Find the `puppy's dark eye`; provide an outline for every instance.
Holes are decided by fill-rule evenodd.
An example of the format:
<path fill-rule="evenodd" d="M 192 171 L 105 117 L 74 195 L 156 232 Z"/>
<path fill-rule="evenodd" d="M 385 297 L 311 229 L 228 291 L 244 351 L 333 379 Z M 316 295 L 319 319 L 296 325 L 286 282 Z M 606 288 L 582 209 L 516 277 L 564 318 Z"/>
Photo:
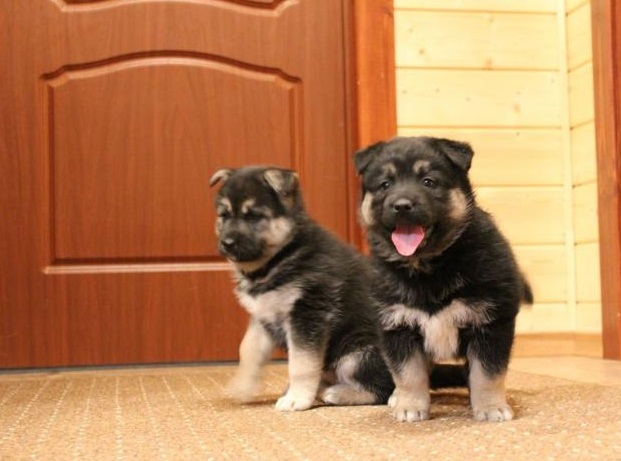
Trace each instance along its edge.
<path fill-rule="evenodd" d="M 254 210 L 250 209 L 252 210 L 248 210 L 244 215 L 244 218 L 250 220 L 254 220 L 256 221 L 261 220 L 265 218 L 265 215 L 258 211 Z"/>
<path fill-rule="evenodd" d="M 380 183 L 380 189 L 385 190 L 389 189 L 393 184 L 392 181 L 388 180 L 385 180 Z"/>
<path fill-rule="evenodd" d="M 217 217 L 223 219 L 227 219 L 231 217 L 231 212 L 228 210 L 221 210 L 217 212 Z"/>
<path fill-rule="evenodd" d="M 427 177 L 425 177 L 424 179 L 423 177 L 422 184 L 426 187 L 430 188 L 434 188 L 437 186 L 437 182 L 435 179 Z"/>

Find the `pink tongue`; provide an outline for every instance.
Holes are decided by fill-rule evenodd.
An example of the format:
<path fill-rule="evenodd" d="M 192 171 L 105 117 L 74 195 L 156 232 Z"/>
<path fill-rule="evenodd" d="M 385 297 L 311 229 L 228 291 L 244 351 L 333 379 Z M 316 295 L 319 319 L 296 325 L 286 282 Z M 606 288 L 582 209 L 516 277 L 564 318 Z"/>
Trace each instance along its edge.
<path fill-rule="evenodd" d="M 413 255 L 423 240 L 425 235 L 423 228 L 419 226 L 407 225 L 397 225 L 397 227 L 392 234 L 392 241 L 401 256 L 409 256 Z"/>

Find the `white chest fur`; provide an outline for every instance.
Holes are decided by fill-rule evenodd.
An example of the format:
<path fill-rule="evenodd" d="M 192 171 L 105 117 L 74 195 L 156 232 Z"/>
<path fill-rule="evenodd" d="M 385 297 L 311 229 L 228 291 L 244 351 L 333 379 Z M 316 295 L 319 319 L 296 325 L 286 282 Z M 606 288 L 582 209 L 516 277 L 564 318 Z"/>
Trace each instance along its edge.
<path fill-rule="evenodd" d="M 283 286 L 279 288 L 256 296 L 253 296 L 241 291 L 236 292 L 239 302 L 248 312 L 252 316 L 256 319 L 268 322 L 273 322 L 287 315 L 291 310 L 296 302 L 302 295 L 301 291 L 298 287 L 290 286 Z"/>
<path fill-rule="evenodd" d="M 411 308 L 401 304 L 397 304 L 383 308 L 380 318 L 384 329 L 394 329 L 402 326 L 419 327 L 424 339 L 424 350 L 436 361 L 452 359 L 456 356 L 459 344 L 458 333 L 460 328 L 481 325 L 488 321 L 487 306 L 482 304 L 478 306 L 466 305 L 462 300 L 455 300 L 449 305 L 432 315 L 417 308 Z"/>

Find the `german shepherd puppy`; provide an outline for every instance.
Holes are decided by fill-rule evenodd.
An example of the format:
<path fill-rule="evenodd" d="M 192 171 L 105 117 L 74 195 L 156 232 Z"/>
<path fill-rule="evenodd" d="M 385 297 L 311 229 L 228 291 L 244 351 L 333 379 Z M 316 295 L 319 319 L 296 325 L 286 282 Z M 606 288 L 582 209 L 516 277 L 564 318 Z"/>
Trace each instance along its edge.
<path fill-rule="evenodd" d="M 216 197 L 217 216 L 216 227 L 220 253 L 232 263 L 236 282 L 235 292 L 240 303 L 250 314 L 250 323 L 240 346 L 240 364 L 230 387 L 234 396 L 243 401 L 249 401 L 256 393 L 262 366 L 268 361 L 277 346 L 288 351 L 289 386 L 284 395 L 277 400 L 276 409 L 282 411 L 306 410 L 312 406 L 317 397 L 327 404 L 346 405 L 385 403 L 395 387 L 379 350 L 380 331 L 368 288 L 368 265 L 361 256 L 311 219 L 305 210 L 296 173 L 290 170 L 270 167 L 246 167 L 216 171 L 209 184 L 223 183 Z"/>
<path fill-rule="evenodd" d="M 475 420 L 503 421 L 512 419 L 514 414 L 506 399 L 504 384 L 514 337 L 515 319 L 522 301 L 532 302 L 532 292 L 516 263 L 512 250 L 488 213 L 478 208 L 468 175 L 474 153 L 468 144 L 451 140 L 428 137 L 412 137 L 380 142 L 356 153 L 354 159 L 357 171 L 362 177 L 362 198 L 360 220 L 366 232 L 375 271 L 373 292 L 381 305 L 380 321 L 383 331 L 383 351 L 397 388 L 388 401 L 394 416 L 399 421 L 428 420 L 430 411 L 429 374 L 435 362 L 466 358 L 465 368 Z"/>

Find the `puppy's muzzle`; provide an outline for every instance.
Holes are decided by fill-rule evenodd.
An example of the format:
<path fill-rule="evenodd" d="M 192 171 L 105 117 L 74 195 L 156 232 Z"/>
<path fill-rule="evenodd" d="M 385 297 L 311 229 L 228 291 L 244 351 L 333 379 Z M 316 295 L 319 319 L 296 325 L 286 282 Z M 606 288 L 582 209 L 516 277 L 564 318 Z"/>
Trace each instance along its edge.
<path fill-rule="evenodd" d="M 408 214 L 412 212 L 415 204 L 412 200 L 405 198 L 400 198 L 393 203 L 392 208 L 394 212 L 398 215 L 404 215 Z"/>
<path fill-rule="evenodd" d="M 235 262 L 248 262 L 255 261 L 263 256 L 263 246 L 260 240 L 251 237 L 241 232 L 235 231 L 230 231 L 220 235 L 219 244 L 219 250 L 222 255 Z"/>
<path fill-rule="evenodd" d="M 393 230 L 398 223 L 407 223 L 420 225 L 427 227 L 430 223 L 429 211 L 425 205 L 426 201 L 424 197 L 413 194 L 400 193 L 388 198 L 384 204 L 381 221 L 386 228 Z"/>
<path fill-rule="evenodd" d="M 222 248 L 225 252 L 230 253 L 235 247 L 238 241 L 234 238 L 229 236 L 221 240 L 220 244 L 221 244 Z"/>

